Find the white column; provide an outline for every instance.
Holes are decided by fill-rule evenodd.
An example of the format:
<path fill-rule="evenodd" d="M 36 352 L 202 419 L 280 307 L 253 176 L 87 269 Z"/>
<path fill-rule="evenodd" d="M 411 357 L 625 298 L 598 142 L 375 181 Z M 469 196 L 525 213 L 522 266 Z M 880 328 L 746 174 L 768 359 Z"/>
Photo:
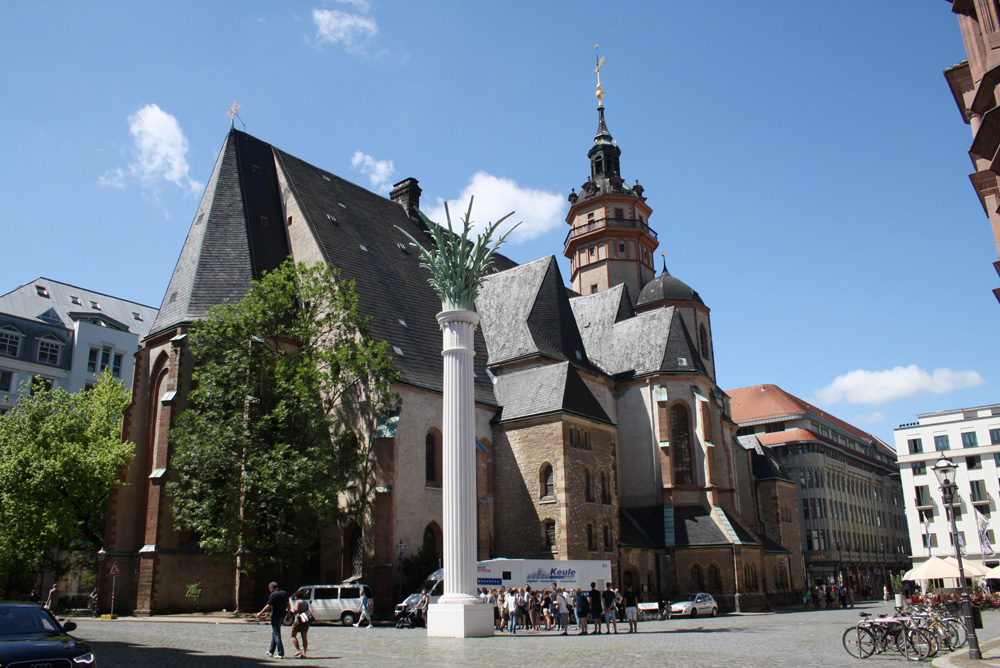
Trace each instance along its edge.
<path fill-rule="evenodd" d="M 474 381 L 474 333 L 480 319 L 474 311 L 458 310 L 439 313 L 437 317 L 443 333 L 443 475 L 443 562 L 445 577 L 443 597 L 428 610 L 428 636 L 477 637 L 493 635 L 493 613 L 491 607 L 482 603 L 476 594 L 477 516 Z"/>

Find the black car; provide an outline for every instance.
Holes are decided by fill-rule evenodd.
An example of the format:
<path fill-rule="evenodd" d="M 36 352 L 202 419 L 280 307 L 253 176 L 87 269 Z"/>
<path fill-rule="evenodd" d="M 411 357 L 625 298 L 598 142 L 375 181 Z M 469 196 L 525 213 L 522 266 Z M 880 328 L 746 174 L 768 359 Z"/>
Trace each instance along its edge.
<path fill-rule="evenodd" d="M 61 625 L 48 611 L 35 604 L 0 604 L 0 668 L 27 668 L 31 666 L 45 666 L 49 668 L 83 668 L 97 665 L 89 645 L 67 634 L 76 628 L 75 622 L 67 622 Z"/>

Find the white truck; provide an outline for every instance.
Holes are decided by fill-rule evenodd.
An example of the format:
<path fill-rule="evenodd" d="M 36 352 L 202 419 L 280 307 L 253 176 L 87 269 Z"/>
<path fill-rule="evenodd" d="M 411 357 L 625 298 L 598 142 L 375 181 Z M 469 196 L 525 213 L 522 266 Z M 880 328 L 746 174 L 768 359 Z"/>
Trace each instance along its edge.
<path fill-rule="evenodd" d="M 548 588 L 553 583 L 565 589 L 579 588 L 588 591 L 592 582 L 602 591 L 612 578 L 610 562 L 606 560 L 558 560 L 499 558 L 477 562 L 477 588 L 521 587 L 529 584 L 533 590 Z M 420 588 L 428 591 L 431 602 L 436 602 L 443 593 L 445 569 L 438 569 L 428 576 Z M 417 592 L 408 597 L 397 606 L 397 617 L 403 612 L 414 608 L 421 595 Z"/>

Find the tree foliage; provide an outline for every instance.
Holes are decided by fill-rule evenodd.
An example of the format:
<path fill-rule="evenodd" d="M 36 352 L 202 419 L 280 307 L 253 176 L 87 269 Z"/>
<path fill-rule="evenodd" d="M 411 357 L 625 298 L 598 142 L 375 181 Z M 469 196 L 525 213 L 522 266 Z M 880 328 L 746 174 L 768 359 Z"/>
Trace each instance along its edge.
<path fill-rule="evenodd" d="M 392 408 L 394 400 L 389 389 L 395 377 L 385 343 L 369 338 L 367 321 L 360 315 L 354 286 L 324 264 L 311 267 L 289 261 L 254 284 L 242 301 L 216 306 L 190 329 L 191 349 L 195 359 L 189 407 L 181 413 L 170 436 L 174 447 L 171 464 L 179 477 L 167 485 L 178 527 L 194 531 L 203 551 L 216 554 L 254 553 L 256 564 L 284 563 L 294 549 L 314 545 L 324 527 L 345 512 L 337 497 L 367 469 L 369 437 L 379 416 Z"/>
<path fill-rule="evenodd" d="M 92 389 L 71 394 L 61 387 L 47 389 L 39 382 L 20 395 L 13 409 L 0 418 L 0 574 L 8 574 L 14 570 L 35 571 L 51 566 L 46 562 L 48 550 L 60 546 L 96 553 L 102 546 L 109 492 L 118 481 L 118 470 L 132 458 L 134 445 L 121 440 L 122 415 L 129 402 L 130 391 L 106 370 Z"/>

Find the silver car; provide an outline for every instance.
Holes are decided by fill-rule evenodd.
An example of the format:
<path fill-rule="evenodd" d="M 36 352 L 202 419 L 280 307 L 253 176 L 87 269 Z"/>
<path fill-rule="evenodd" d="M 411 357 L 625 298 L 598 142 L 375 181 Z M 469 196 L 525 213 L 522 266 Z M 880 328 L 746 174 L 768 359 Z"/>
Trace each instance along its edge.
<path fill-rule="evenodd" d="M 688 616 L 695 617 L 700 614 L 714 616 L 718 615 L 718 606 L 712 595 L 707 593 L 693 593 L 682 596 L 679 600 L 672 602 L 670 608 L 671 616 Z"/>
<path fill-rule="evenodd" d="M 368 601 L 369 615 L 373 606 L 372 592 L 367 584 L 347 583 L 337 585 L 309 585 L 301 587 L 296 593 L 309 602 L 311 612 L 316 621 L 324 622 L 328 621 L 339 622 L 345 625 L 352 625 L 360 618 L 361 602 L 361 592 L 363 588 Z M 291 615 L 287 615 L 286 624 L 291 624 Z"/>

